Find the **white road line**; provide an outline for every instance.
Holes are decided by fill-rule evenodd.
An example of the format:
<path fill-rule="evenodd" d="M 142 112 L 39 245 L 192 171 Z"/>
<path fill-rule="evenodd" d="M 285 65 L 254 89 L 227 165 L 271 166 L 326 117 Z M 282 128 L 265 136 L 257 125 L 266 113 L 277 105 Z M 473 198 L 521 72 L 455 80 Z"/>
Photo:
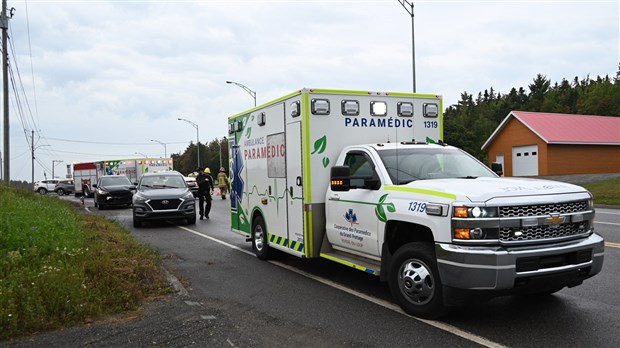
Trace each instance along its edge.
<path fill-rule="evenodd" d="M 324 278 L 316 276 L 276 261 L 268 261 L 270 263 L 332 287 L 391 310 L 439 329 L 479 344 L 486 347 L 499 348 L 504 348 L 505 346 L 463 330 L 451 325 L 437 321 L 423 319 L 411 316 L 406 313 L 398 306 L 387 301 L 358 292 L 352 289 L 336 283 Z M 252 256 L 256 255 L 251 252 L 215 238 L 206 235 L 183 226 L 176 226 L 186 231 L 191 233 Z"/>
<path fill-rule="evenodd" d="M 595 224 L 600 224 L 611 225 L 615 225 L 620 226 L 620 223 L 616 223 L 604 222 L 600 222 L 594 221 Z"/>
<path fill-rule="evenodd" d="M 596 214 L 601 214 L 616 215 L 620 215 L 620 211 L 616 210 L 612 211 L 602 211 L 597 209 L 596 212 Z"/>

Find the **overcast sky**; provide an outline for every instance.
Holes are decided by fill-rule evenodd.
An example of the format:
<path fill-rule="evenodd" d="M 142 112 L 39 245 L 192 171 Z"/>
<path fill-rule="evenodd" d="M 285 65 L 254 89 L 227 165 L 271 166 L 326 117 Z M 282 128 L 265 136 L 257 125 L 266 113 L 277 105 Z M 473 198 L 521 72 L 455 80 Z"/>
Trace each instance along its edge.
<path fill-rule="evenodd" d="M 196 142 L 196 130 L 178 117 L 198 123 L 201 143 L 227 136 L 227 117 L 253 107 L 253 98 L 240 87 L 224 83 L 228 79 L 245 85 L 256 92 L 258 105 L 302 88 L 322 88 L 412 92 L 411 18 L 398 0 L 356 1 L 199 1 L 7 1 L 16 10 L 10 22 L 10 63 L 19 93 L 19 100 L 10 87 L 10 153 L 11 179 L 31 181 L 30 144 L 26 141 L 35 130 L 35 181 L 51 176 L 53 162 L 56 176 L 65 176 L 67 163 L 140 157 L 136 152 L 155 157 L 164 157 L 164 146 L 151 139 L 166 143 L 167 155 L 182 152 L 191 141 Z M 434 1 L 415 1 L 415 57 L 417 93 L 443 94 L 445 107 L 458 102 L 463 91 L 475 95 L 492 87 L 503 95 L 513 87 L 526 87 L 541 73 L 554 83 L 566 79 L 616 75 L 620 61 L 620 1 Z"/>

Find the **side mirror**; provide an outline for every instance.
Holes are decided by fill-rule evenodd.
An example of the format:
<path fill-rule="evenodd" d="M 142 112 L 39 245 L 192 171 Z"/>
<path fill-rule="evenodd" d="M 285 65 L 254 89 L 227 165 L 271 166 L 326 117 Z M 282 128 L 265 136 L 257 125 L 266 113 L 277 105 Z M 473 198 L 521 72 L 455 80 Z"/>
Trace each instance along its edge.
<path fill-rule="evenodd" d="M 503 171 L 502 164 L 498 162 L 495 162 L 491 163 L 491 170 L 497 174 L 497 175 L 502 176 L 503 176 Z"/>
<path fill-rule="evenodd" d="M 372 190 L 377 190 L 380 188 L 381 184 L 379 179 L 375 176 L 371 177 L 373 178 L 365 178 L 364 181 L 364 186 Z"/>
<path fill-rule="evenodd" d="M 330 170 L 330 187 L 332 191 L 349 191 L 350 187 L 350 168 L 347 166 L 333 166 Z"/>
<path fill-rule="evenodd" d="M 97 184 L 93 184 L 92 186 L 93 188 L 97 188 L 99 186 Z"/>

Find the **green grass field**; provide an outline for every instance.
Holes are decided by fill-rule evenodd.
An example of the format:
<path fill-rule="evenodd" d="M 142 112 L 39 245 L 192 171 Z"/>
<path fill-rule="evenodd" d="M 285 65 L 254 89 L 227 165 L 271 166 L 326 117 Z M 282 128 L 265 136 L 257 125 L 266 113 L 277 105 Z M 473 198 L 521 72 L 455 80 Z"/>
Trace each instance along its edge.
<path fill-rule="evenodd" d="M 102 316 L 136 308 L 147 298 L 169 293 L 170 289 L 159 265 L 160 257 L 155 251 L 136 242 L 125 229 L 116 223 L 99 216 L 81 213 L 68 202 L 51 195 L 42 196 L 0 184 L 0 341 L 28 334 L 88 322 Z"/>
<path fill-rule="evenodd" d="M 612 179 L 593 183 L 591 183 L 582 185 L 592 193 L 594 197 L 594 203 L 596 204 L 611 205 L 620 206 L 620 177 Z"/>

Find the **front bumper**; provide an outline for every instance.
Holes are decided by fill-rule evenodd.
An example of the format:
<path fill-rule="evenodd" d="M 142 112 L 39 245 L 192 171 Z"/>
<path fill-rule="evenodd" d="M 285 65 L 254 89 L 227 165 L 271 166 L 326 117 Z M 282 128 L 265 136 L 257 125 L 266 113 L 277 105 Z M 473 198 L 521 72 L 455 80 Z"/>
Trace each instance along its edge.
<path fill-rule="evenodd" d="M 556 289 L 580 284 L 583 280 L 593 276 L 601 271 L 604 257 L 604 239 L 596 234 L 592 234 L 589 238 L 552 244 L 516 247 L 484 247 L 462 246 L 451 244 L 436 243 L 436 253 L 441 280 L 444 286 L 455 289 L 485 292 L 496 292 L 505 294 L 535 292 Z"/>
<path fill-rule="evenodd" d="M 190 202 L 182 204 L 178 209 L 160 210 L 154 210 L 149 206 L 145 204 L 133 204 L 133 211 L 134 219 L 141 221 L 184 219 L 190 219 L 195 218 L 196 214 L 195 203 L 192 201 Z"/>

